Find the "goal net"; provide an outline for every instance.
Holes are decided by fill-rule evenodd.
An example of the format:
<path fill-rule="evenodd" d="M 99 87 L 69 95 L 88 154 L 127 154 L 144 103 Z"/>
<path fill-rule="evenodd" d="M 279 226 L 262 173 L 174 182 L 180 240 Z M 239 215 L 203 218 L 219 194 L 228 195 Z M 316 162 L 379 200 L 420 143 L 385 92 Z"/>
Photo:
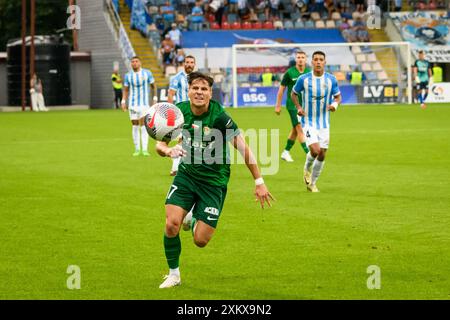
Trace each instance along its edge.
<path fill-rule="evenodd" d="M 279 85 L 284 73 L 290 66 L 295 65 L 295 52 L 301 50 L 307 54 L 307 65 L 311 68 L 311 59 L 314 51 L 323 51 L 326 55 L 326 71 L 335 75 L 338 81 L 344 104 L 356 104 L 375 103 L 379 104 L 400 103 L 412 103 L 411 57 L 410 46 L 408 42 L 378 42 L 359 43 L 319 43 L 297 44 L 237 44 L 232 47 L 233 103 L 233 107 L 249 107 L 274 106 Z M 263 86 L 261 77 L 262 73 L 272 73 L 273 84 L 268 86 Z M 362 72 L 362 81 L 356 84 L 351 82 L 351 72 Z M 283 98 L 283 105 L 285 105 L 286 93 Z"/>

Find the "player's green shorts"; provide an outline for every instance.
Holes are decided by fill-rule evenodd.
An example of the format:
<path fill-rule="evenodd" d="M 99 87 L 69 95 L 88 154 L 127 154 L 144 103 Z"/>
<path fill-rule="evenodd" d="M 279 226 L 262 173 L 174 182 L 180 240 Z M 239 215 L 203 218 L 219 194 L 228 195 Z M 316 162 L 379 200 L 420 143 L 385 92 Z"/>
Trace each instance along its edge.
<path fill-rule="evenodd" d="M 296 127 L 299 124 L 297 110 L 295 109 L 287 109 L 288 113 L 289 113 L 292 125 L 292 127 Z"/>
<path fill-rule="evenodd" d="M 223 207 L 227 192 L 227 188 L 225 187 L 212 186 L 207 184 L 201 183 L 193 179 L 179 171 L 175 177 L 167 195 L 165 204 L 170 204 L 178 206 L 188 211 L 195 205 L 193 212 L 193 217 L 202 221 L 215 229 Z"/>

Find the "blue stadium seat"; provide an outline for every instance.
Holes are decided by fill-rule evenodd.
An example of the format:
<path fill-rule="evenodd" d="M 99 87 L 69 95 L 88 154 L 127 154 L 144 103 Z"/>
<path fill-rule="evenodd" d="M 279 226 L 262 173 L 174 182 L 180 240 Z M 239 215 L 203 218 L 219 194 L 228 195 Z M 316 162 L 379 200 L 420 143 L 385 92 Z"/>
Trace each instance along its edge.
<path fill-rule="evenodd" d="M 287 30 L 294 29 L 294 25 L 292 21 L 290 20 L 285 20 L 284 23 L 284 28 Z"/>
<path fill-rule="evenodd" d="M 301 19 L 298 19 L 295 21 L 294 28 L 298 29 L 306 27 L 305 26 L 302 20 Z"/>

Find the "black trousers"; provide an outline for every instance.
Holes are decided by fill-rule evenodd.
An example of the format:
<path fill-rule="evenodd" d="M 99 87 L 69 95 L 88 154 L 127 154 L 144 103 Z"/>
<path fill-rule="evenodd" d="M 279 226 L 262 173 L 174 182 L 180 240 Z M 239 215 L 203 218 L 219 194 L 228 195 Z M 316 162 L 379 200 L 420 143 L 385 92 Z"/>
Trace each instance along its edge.
<path fill-rule="evenodd" d="M 122 108 L 121 107 L 122 93 L 122 89 L 114 89 L 115 96 L 114 100 L 116 109 Z"/>

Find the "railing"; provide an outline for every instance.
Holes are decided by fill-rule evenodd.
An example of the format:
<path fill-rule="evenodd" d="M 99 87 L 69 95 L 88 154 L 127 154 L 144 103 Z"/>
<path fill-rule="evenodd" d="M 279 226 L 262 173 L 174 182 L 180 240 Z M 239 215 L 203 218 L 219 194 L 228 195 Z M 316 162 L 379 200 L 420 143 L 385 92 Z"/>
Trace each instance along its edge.
<path fill-rule="evenodd" d="M 123 61 L 128 70 L 131 71 L 131 58 L 136 56 L 134 49 L 129 39 L 124 27 L 112 1 L 113 0 L 104 0 L 104 10 L 105 16 L 111 31 L 115 37 L 115 41 L 117 42 L 121 51 Z"/>

